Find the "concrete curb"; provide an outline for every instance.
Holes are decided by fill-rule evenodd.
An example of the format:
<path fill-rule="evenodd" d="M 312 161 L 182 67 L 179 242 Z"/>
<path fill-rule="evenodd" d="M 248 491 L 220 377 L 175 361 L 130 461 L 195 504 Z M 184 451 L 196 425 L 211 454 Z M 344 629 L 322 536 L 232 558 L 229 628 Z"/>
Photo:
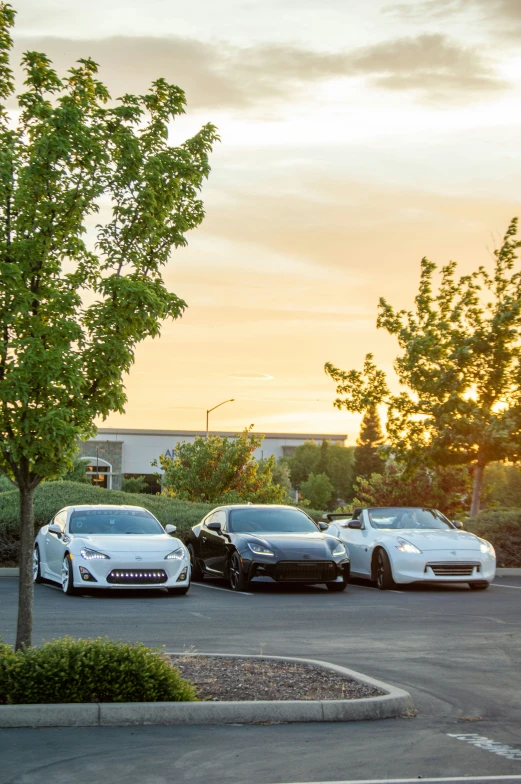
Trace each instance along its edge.
<path fill-rule="evenodd" d="M 521 576 L 521 567 L 519 568 L 496 568 L 496 576 Z M 0 577 L 17 577 L 19 572 L 18 568 L 14 567 L 0 567 Z"/>
<path fill-rule="evenodd" d="M 0 727 L 128 726 L 147 725 L 252 723 L 263 722 L 318 722 L 371 720 L 401 716 L 414 710 L 414 704 L 408 692 L 347 668 L 321 661 L 293 657 L 248 655 L 221 653 L 199 653 L 190 655 L 216 656 L 230 658 L 286 661 L 322 667 L 376 688 L 385 693 L 381 696 L 350 700 L 287 701 L 184 702 L 60 704 L 32 705 L 0 705 Z M 169 653 L 174 656 L 188 655 L 185 653 Z"/>

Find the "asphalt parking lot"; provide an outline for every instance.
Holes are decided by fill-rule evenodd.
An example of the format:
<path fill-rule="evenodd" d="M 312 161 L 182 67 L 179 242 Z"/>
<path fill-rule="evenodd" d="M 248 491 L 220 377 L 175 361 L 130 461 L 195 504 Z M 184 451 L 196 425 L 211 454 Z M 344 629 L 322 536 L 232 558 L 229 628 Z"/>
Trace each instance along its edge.
<path fill-rule="evenodd" d="M 409 690 L 419 711 L 417 717 L 370 722 L 290 725 L 3 730 L 0 735 L 0 784 L 32 784 L 47 779 L 59 784 L 81 778 L 93 784 L 109 781 L 140 781 L 144 784 L 205 783 L 290 784 L 313 782 L 461 781 L 521 782 L 521 578 L 500 577 L 487 592 L 470 592 L 466 586 L 436 588 L 411 587 L 395 592 L 381 592 L 359 581 L 342 594 L 329 593 L 322 587 L 285 587 L 264 584 L 245 594 L 234 594 L 221 582 L 194 583 L 186 597 L 172 597 L 163 592 L 126 592 L 67 597 L 51 585 L 36 585 L 34 642 L 61 636 L 103 636 L 167 646 L 165 650 L 286 655 L 322 659 L 349 667 Z M 17 579 L 0 579 L 0 632 L 6 642 L 14 641 Z M 510 759 L 495 752 L 490 740 L 519 751 Z"/>

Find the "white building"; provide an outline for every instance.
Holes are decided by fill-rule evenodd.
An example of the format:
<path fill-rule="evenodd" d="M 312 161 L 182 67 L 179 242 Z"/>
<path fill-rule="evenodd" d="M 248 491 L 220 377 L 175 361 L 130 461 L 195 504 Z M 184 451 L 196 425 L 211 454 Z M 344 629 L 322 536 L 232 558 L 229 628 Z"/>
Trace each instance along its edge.
<path fill-rule="evenodd" d="M 96 438 L 80 444 L 80 454 L 89 460 L 89 472 L 95 484 L 114 489 L 120 488 L 122 477 L 146 476 L 151 492 L 160 492 L 160 483 L 156 475 L 161 472 L 159 467 L 153 468 L 150 464 L 162 455 L 173 458 L 178 442 L 193 442 L 197 436 L 203 437 L 207 434 L 202 431 L 118 429 L 106 428 L 99 428 Z M 326 440 L 344 447 L 347 437 L 346 435 L 265 433 L 262 447 L 253 453 L 257 459 L 266 458 L 273 455 L 277 458 L 291 455 L 298 446 L 311 441 L 319 444 Z M 213 434 L 233 438 L 237 433 L 213 432 Z"/>

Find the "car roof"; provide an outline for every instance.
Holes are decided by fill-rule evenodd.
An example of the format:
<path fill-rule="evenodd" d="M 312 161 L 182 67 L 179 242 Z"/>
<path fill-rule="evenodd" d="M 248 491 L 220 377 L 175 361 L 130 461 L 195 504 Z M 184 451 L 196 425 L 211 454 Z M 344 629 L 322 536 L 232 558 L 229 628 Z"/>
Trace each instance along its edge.
<path fill-rule="evenodd" d="M 142 507 L 135 505 L 127 505 L 105 504 L 92 504 L 90 505 L 70 505 L 62 508 L 60 511 L 83 511 L 99 509 L 119 509 L 137 510 L 149 511 Z"/>
<path fill-rule="evenodd" d="M 305 512 L 305 510 L 290 505 L 278 504 L 251 504 L 246 503 L 242 504 L 231 504 L 223 505 L 216 507 L 210 511 L 217 511 L 223 509 L 254 509 L 258 508 L 263 509 L 270 508 L 287 509 L 301 511 Z"/>

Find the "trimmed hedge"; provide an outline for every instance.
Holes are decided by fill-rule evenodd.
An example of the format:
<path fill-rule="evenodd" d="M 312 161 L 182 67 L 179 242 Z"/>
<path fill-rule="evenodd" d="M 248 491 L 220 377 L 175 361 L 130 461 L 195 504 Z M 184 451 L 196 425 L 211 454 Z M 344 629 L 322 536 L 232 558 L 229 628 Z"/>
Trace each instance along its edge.
<path fill-rule="evenodd" d="M 178 528 L 176 534 L 183 540 L 192 527 L 198 523 L 216 504 L 193 503 L 181 501 L 163 496 L 129 493 L 101 488 L 86 484 L 66 481 L 44 482 L 36 489 L 34 502 L 35 512 L 35 534 L 40 527 L 47 524 L 60 509 L 66 506 L 88 504 L 96 505 L 100 504 L 119 505 L 124 504 L 144 507 L 157 517 L 163 525 L 172 524 Z M 19 533 L 19 495 L 18 490 L 0 493 L 0 566 L 16 566 L 18 557 Z M 306 509 L 305 511 L 316 520 L 320 520 L 324 512 Z"/>
<path fill-rule="evenodd" d="M 484 511 L 474 518 L 467 519 L 464 523 L 466 530 L 488 540 L 495 548 L 498 567 L 521 567 L 521 509 L 499 508 Z"/>
<path fill-rule="evenodd" d="M 140 643 L 130 644 L 100 639 L 74 640 L 69 637 L 45 643 L 42 647 L 32 647 L 16 652 L 9 646 L 0 644 L 0 704 L 119 702 L 198 701 L 196 690 L 190 682 L 181 678 L 180 672 L 155 650 L 146 647 Z"/>

